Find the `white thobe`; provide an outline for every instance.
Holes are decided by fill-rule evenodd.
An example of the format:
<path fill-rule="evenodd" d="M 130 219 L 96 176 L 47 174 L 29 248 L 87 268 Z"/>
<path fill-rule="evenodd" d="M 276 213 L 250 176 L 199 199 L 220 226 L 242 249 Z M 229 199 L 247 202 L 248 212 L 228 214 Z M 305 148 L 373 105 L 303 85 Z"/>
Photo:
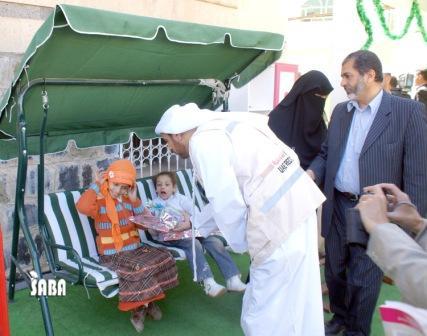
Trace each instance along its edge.
<path fill-rule="evenodd" d="M 234 251 L 241 252 L 249 250 L 252 261 L 250 273 L 251 280 L 244 298 L 241 323 L 246 335 L 268 336 L 277 335 L 323 335 L 323 318 L 317 250 L 317 228 L 315 218 L 315 210 L 323 200 L 319 191 L 304 173 L 296 182 L 297 188 L 288 187 L 292 190 L 280 199 L 292 204 L 287 213 L 279 213 L 279 218 L 264 217 L 253 198 L 265 200 L 274 195 L 278 185 L 262 185 L 273 181 L 265 176 L 266 166 L 271 165 L 277 176 L 276 166 L 271 162 L 283 167 L 283 163 L 276 160 L 278 152 L 277 139 L 267 127 L 267 120 L 261 125 L 258 118 L 255 125 L 241 121 L 230 128 L 230 120 L 212 120 L 200 126 L 190 139 L 189 150 L 195 172 L 204 187 L 212 209 L 215 222 Z M 275 223 L 287 238 L 280 240 L 283 235 L 273 236 L 266 228 L 274 230 Z M 259 236 L 266 241 L 265 248 L 258 246 L 254 250 L 253 246 L 259 242 Z M 289 218 L 293 218 L 299 223 L 290 223 Z M 259 189 L 262 193 L 261 198 L 256 194 Z M 289 158 L 296 159 L 293 153 Z M 288 148 L 280 143 L 289 152 Z"/>
<path fill-rule="evenodd" d="M 324 330 L 321 291 L 319 262 L 317 250 L 317 220 L 314 214 L 301 226 L 294 231 L 286 242 L 274 252 L 272 256 L 259 266 L 250 268 L 250 281 L 246 289 L 243 300 L 242 315 L 241 322 L 245 335 L 285 336 L 324 336 Z"/>

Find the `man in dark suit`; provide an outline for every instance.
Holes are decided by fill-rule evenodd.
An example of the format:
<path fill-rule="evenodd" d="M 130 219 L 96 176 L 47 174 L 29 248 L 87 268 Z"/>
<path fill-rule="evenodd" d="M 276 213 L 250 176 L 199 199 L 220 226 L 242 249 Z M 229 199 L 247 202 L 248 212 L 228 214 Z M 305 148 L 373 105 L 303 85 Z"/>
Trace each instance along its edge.
<path fill-rule="evenodd" d="M 363 239 L 362 225 L 356 220 L 357 227 L 348 225 L 354 223 L 346 220 L 350 208 L 355 207 L 364 187 L 384 182 L 395 184 L 407 193 L 424 216 L 427 210 L 427 124 L 421 103 L 387 94 L 382 88 L 382 66 L 378 56 L 369 51 L 356 51 L 345 58 L 342 64 L 341 83 L 350 100 L 339 104 L 334 109 L 328 131 L 328 136 L 322 146 L 321 151 L 311 164 L 307 172 L 318 184 L 324 183 L 324 190 L 327 200 L 323 205 L 322 220 L 322 235 L 325 239 L 326 257 L 325 274 L 333 317 L 325 326 L 325 335 L 335 335 L 344 330 L 346 335 L 369 335 L 372 316 L 378 297 L 383 275 L 381 271 L 366 254 L 366 243 Z M 362 235 L 350 235 L 350 231 L 362 232 Z"/>

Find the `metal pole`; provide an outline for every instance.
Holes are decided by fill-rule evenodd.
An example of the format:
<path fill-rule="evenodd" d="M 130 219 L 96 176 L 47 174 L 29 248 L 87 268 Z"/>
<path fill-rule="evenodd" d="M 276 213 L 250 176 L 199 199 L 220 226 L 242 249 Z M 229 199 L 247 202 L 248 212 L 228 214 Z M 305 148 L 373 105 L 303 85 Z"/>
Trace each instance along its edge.
<path fill-rule="evenodd" d="M 44 248 L 46 255 L 47 260 L 53 273 L 55 268 L 54 259 L 51 247 L 47 243 L 50 239 L 44 221 L 44 153 L 44 146 L 46 127 L 48 111 L 49 108 L 47 91 L 44 89 L 42 92 L 42 98 L 43 116 L 42 123 L 40 131 L 40 141 L 39 145 L 40 149 L 39 155 L 38 176 L 38 219 L 39 229 L 43 239 L 42 239 Z"/>
<path fill-rule="evenodd" d="M 8 314 L 7 298 L 6 289 L 6 280 L 4 260 L 3 249 L 3 238 L 2 234 L 1 225 L 0 226 L 0 335 L 5 336 L 9 336 L 10 334 Z"/>
<path fill-rule="evenodd" d="M 16 191 L 15 208 L 15 221 L 12 245 L 12 255 L 16 258 L 17 248 L 17 243 L 19 235 L 19 225 L 21 227 L 29 249 L 34 268 L 37 274 L 39 279 L 43 279 L 40 263 L 35 243 L 28 227 L 28 222 L 24 202 L 26 179 L 27 175 L 28 157 L 26 129 L 25 113 L 23 107 L 24 96 L 30 87 L 29 85 L 19 94 L 18 103 L 18 115 L 17 126 L 18 128 L 17 135 L 19 155 L 18 162 L 18 178 Z M 47 335 L 54 335 L 53 330 L 50 313 L 46 296 L 43 295 L 38 297 L 41 307 L 45 330 Z M 13 273 L 11 268 L 11 277 L 13 274 L 13 285 L 8 285 L 14 291 L 16 267 L 13 267 Z"/>
<path fill-rule="evenodd" d="M 222 112 L 228 112 L 229 110 L 229 104 L 228 99 L 229 101 L 229 95 L 231 87 L 231 81 L 237 76 L 235 76 L 230 79 L 225 81 L 224 86 L 225 84 L 225 93 L 223 97 L 223 104 L 222 102 L 223 107 Z"/>
<path fill-rule="evenodd" d="M 19 235 L 19 220 L 17 214 L 17 208 L 15 203 L 15 207 L 13 215 L 13 229 L 12 240 L 11 255 L 16 259 L 17 255 L 17 251 Z M 10 302 L 11 301 L 13 301 L 14 297 L 16 278 L 16 265 L 12 262 L 10 263 L 9 274 L 9 289 L 8 294 Z M 18 177 L 17 179 L 17 184 L 18 182 Z"/>
<path fill-rule="evenodd" d="M 225 99 L 223 102 L 223 107 L 222 112 L 228 112 L 229 110 L 228 99 Z"/>
<path fill-rule="evenodd" d="M 38 78 L 30 81 L 24 90 L 24 94 L 27 90 L 36 85 L 74 85 L 97 86 L 145 86 L 168 85 L 201 85 L 211 87 L 207 84 L 211 83 L 207 80 L 195 79 L 171 80 L 125 80 L 103 79 L 88 79 L 50 78 Z"/>

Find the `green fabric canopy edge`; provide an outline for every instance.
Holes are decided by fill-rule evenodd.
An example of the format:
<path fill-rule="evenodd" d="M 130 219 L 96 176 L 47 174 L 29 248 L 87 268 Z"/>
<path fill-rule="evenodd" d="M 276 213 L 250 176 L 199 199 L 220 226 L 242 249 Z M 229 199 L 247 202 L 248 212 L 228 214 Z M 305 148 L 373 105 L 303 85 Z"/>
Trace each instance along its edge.
<path fill-rule="evenodd" d="M 21 76 L 27 63 L 37 50 L 41 46 L 49 39 L 57 22 L 63 13 L 66 22 L 59 22 L 60 26 L 67 23 L 76 33 L 117 36 L 150 40 L 155 39 L 160 28 L 164 30 L 167 37 L 170 41 L 192 44 L 206 44 L 225 43 L 228 37 L 230 41 L 230 45 L 236 48 L 262 49 L 268 51 L 278 51 L 275 54 L 263 53 L 253 62 L 260 64 L 270 64 L 279 58 L 284 46 L 284 36 L 279 34 L 254 31 L 250 31 L 183 22 L 139 16 L 76 6 L 60 4 L 56 9 L 41 26 L 35 35 L 26 51 L 20 64 L 15 73 L 11 88 L 7 89 L 0 102 L 0 118 L 8 103 L 12 90 Z M 113 31 L 104 32 L 95 30 L 96 20 L 83 20 L 88 14 L 91 18 L 101 16 L 108 18 L 108 23 L 122 23 L 125 17 L 140 29 L 132 34 L 128 34 L 124 31 L 120 31 L 121 27 L 130 25 L 115 25 Z M 234 87 L 240 87 L 246 84 L 254 74 L 249 65 L 233 82 Z M 151 35 L 143 35 L 137 32 L 143 31 L 148 22 L 153 23 L 146 29 L 151 29 Z M 181 28 L 177 30 L 173 26 Z"/>
<path fill-rule="evenodd" d="M 193 23 L 155 18 L 81 7 L 69 5 L 58 5 L 64 15 L 67 22 L 74 31 L 83 34 L 91 34 L 137 38 L 147 40 L 152 40 L 156 38 L 160 28 L 163 29 L 168 40 L 174 42 L 182 43 L 207 45 L 212 44 L 224 44 L 228 36 L 231 47 L 279 51 L 283 49 L 284 40 L 283 35 L 266 32 L 245 30 Z M 107 20 L 109 27 L 108 31 L 103 31 L 104 26 L 98 26 L 99 21 L 93 20 L 94 16 L 99 18 L 99 14 L 102 14 L 101 18 Z M 128 24 L 123 25 L 123 18 L 127 19 Z M 130 33 L 127 29 L 132 28 Z"/>

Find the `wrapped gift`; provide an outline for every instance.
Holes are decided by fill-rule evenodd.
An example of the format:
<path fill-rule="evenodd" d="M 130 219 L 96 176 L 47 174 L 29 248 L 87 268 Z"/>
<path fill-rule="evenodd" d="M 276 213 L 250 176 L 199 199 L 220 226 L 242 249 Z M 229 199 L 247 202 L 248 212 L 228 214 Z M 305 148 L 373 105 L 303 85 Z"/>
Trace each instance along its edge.
<path fill-rule="evenodd" d="M 146 229 L 150 229 L 161 232 L 165 233 L 170 231 L 170 227 L 165 224 L 164 223 L 161 219 L 152 215 L 148 215 L 142 214 L 141 215 L 137 215 L 129 217 L 129 220 L 133 222 L 133 223 L 141 229 L 145 230 Z"/>
<path fill-rule="evenodd" d="M 156 240 L 163 241 L 169 241 L 185 239 L 192 237 L 192 229 L 181 231 L 173 231 L 178 225 L 184 221 L 184 217 L 183 212 L 171 207 L 165 207 L 164 205 L 150 201 L 145 205 L 150 211 L 152 215 L 139 215 L 130 217 L 129 219 L 142 229 L 149 229 L 157 231 L 158 235 L 153 236 Z M 200 236 L 197 232 L 196 237 Z"/>
<path fill-rule="evenodd" d="M 145 206 L 149 209 L 153 216 L 160 217 L 161 214 L 164 209 L 165 208 L 163 204 L 151 201 L 148 201 Z"/>
<path fill-rule="evenodd" d="M 192 234 L 191 229 L 183 231 L 171 231 L 184 221 L 184 217 L 181 211 L 179 211 L 173 208 L 166 207 L 161 214 L 160 219 L 166 226 L 170 228 L 170 231 L 166 233 L 160 233 L 158 237 L 158 241 L 171 241 L 184 239 L 191 238 Z"/>

